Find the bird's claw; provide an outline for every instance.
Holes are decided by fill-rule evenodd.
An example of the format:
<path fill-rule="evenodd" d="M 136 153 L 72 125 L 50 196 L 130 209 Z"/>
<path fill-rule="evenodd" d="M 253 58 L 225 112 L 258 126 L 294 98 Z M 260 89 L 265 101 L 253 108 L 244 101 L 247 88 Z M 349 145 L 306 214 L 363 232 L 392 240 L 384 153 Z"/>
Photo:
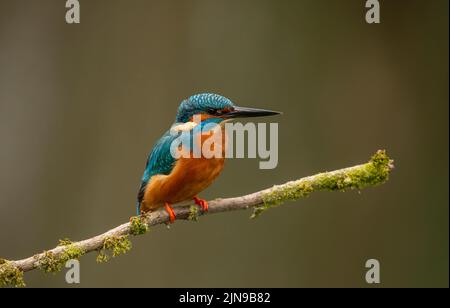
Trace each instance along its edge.
<path fill-rule="evenodd" d="M 172 207 L 167 203 L 165 205 L 165 209 L 166 211 L 169 215 L 169 219 L 170 223 L 172 223 L 176 220 L 176 216 L 174 211 Z"/>
<path fill-rule="evenodd" d="M 208 202 L 206 200 L 197 198 L 198 197 L 194 197 L 193 199 L 195 203 L 196 204 L 200 206 L 204 212 L 207 212 L 209 208 Z"/>

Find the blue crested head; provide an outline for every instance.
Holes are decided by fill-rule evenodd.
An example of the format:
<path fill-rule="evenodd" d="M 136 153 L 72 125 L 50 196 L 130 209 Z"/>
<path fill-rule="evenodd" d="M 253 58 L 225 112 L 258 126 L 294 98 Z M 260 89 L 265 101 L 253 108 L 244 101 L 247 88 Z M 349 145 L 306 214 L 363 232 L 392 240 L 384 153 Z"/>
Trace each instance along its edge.
<path fill-rule="evenodd" d="M 233 111 L 235 106 L 232 101 L 227 98 L 217 94 L 209 93 L 203 93 L 194 95 L 185 100 L 183 100 L 178 109 L 176 120 L 177 123 L 184 123 L 189 122 L 194 115 L 201 114 L 206 114 L 212 116 L 218 116 L 227 111 Z"/>
<path fill-rule="evenodd" d="M 200 94 L 194 95 L 182 102 L 179 107 L 176 118 L 176 123 L 185 123 L 190 122 L 195 115 L 204 115 L 203 119 L 217 123 L 226 120 L 237 118 L 242 118 L 266 116 L 277 115 L 281 112 L 262 109 L 242 107 L 237 106 L 229 99 L 217 94 L 207 93 Z"/>

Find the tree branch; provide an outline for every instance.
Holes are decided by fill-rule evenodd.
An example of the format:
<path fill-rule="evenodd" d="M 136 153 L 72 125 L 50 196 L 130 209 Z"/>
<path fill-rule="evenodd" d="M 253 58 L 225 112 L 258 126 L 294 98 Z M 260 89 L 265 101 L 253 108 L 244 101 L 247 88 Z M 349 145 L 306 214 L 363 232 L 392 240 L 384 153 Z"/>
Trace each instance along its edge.
<path fill-rule="evenodd" d="M 277 206 L 287 201 L 294 201 L 306 196 L 315 191 L 343 191 L 351 189 L 361 189 L 368 186 L 375 186 L 386 182 L 393 167 L 393 161 L 386 155 L 385 151 L 379 150 L 368 163 L 330 172 L 326 172 L 307 177 L 253 193 L 248 195 L 233 198 L 217 199 L 209 202 L 209 212 L 200 212 L 197 206 L 182 205 L 175 208 L 176 219 L 195 220 L 200 216 L 236 210 L 255 209 L 252 218 L 256 217 L 271 207 Z M 24 286 L 23 273 L 36 269 L 41 269 L 46 272 L 60 271 L 67 261 L 71 259 L 77 259 L 84 254 L 94 251 L 98 252 L 97 262 L 102 262 L 127 251 L 132 247 L 129 237 L 146 233 L 151 226 L 168 223 L 170 217 L 163 209 L 138 217 L 134 217 L 128 222 L 97 236 L 78 242 L 71 242 L 63 239 L 58 246 L 52 249 L 21 260 L 11 261 L 0 259 L 0 286 Z"/>

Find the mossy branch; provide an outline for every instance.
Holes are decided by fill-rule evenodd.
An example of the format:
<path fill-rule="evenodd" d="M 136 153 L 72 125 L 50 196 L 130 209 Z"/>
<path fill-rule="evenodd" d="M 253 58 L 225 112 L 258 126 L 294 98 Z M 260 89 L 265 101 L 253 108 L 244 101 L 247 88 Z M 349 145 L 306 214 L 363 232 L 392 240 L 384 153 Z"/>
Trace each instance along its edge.
<path fill-rule="evenodd" d="M 362 189 L 369 186 L 375 186 L 386 182 L 393 167 L 393 162 L 386 154 L 384 150 L 379 150 L 368 163 L 334 171 L 322 173 L 300 179 L 247 195 L 233 198 L 217 199 L 209 202 L 209 212 L 200 212 L 197 207 L 182 205 L 174 209 L 177 219 L 196 221 L 199 216 L 230 211 L 254 208 L 252 218 L 258 217 L 262 213 L 272 207 L 277 206 L 287 201 L 294 201 L 307 196 L 316 191 L 345 191 L 351 189 Z M 134 217 L 128 222 L 97 236 L 78 242 L 72 242 L 66 239 L 62 240 L 58 246 L 52 249 L 21 260 L 12 261 L 0 259 L 0 287 L 10 285 L 18 287 L 24 286 L 23 273 L 36 269 L 41 269 L 45 272 L 55 272 L 60 271 L 66 262 L 71 259 L 78 259 L 84 254 L 96 251 L 98 255 L 97 262 L 103 262 L 109 259 L 108 251 L 114 257 L 131 249 L 131 242 L 128 237 L 145 234 L 151 226 L 168 223 L 170 217 L 163 209 L 138 217 Z"/>

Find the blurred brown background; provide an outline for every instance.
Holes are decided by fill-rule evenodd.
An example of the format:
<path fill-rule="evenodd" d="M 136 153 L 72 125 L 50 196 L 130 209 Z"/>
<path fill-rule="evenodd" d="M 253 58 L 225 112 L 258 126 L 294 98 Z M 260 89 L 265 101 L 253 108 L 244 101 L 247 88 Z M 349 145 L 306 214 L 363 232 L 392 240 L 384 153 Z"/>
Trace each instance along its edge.
<path fill-rule="evenodd" d="M 258 170 L 258 160 L 230 160 L 220 179 L 202 195 L 207 198 L 237 196 L 320 171 L 349 166 L 366 161 L 378 148 L 385 148 L 396 161 L 396 168 L 388 184 L 358 192 L 313 194 L 310 198 L 271 210 L 255 221 L 248 220 L 250 212 L 236 212 L 206 217 L 195 223 L 177 222 L 170 230 L 156 226 L 149 235 L 135 239 L 133 251 L 106 264 L 96 264 L 94 253 L 81 260 L 81 286 L 214 287 L 366 287 L 364 262 L 371 257 L 380 260 L 382 287 L 449 286 L 448 185 L 448 1 L 381 1 L 381 25 L 366 24 L 364 1 L 317 0 L 299 1 L 250 0 L 192 1 L 131 1 L 81 0 L 81 25 L 66 25 L 64 0 L 0 0 L 0 256 L 9 259 L 23 258 L 54 246 L 59 238 L 84 239 L 122 223 L 134 214 L 134 202 L 148 151 L 173 120 L 179 101 L 197 92 L 217 92 L 242 105 L 281 110 L 279 164 L 276 170 Z M 28 287 L 66 286 L 63 274 L 49 275 L 36 271 L 26 274 Z"/>

